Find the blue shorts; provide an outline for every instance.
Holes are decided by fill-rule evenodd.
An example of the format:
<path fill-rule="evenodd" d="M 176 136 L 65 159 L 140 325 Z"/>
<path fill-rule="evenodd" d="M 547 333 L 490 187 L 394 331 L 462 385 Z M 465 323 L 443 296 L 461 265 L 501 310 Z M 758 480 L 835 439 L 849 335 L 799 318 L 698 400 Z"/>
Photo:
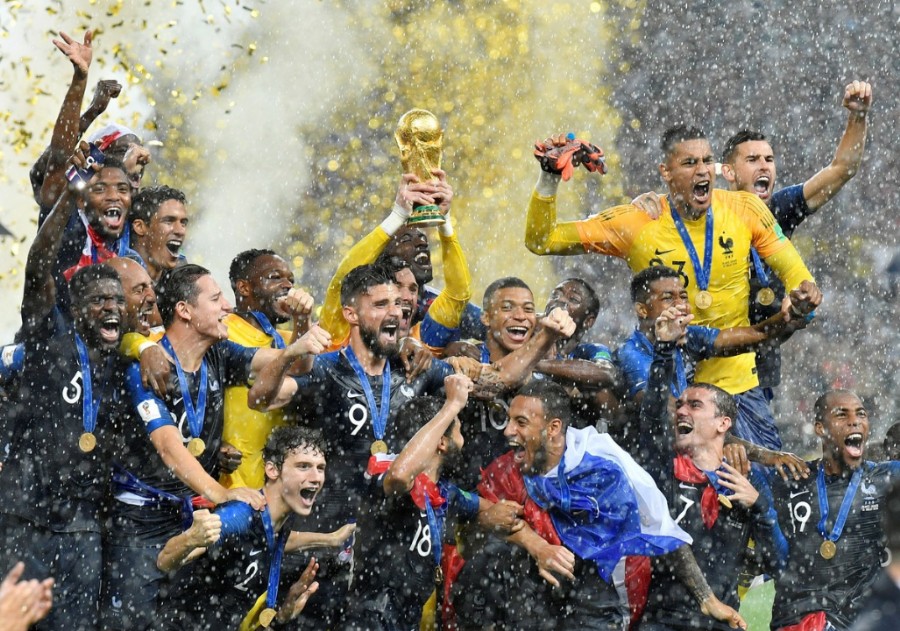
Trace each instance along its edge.
<path fill-rule="evenodd" d="M 782 444 L 769 403 L 770 399 L 766 395 L 765 389 L 761 387 L 756 387 L 743 393 L 734 395 L 738 408 L 738 415 L 731 432 L 738 437 L 769 449 L 782 450 Z"/>

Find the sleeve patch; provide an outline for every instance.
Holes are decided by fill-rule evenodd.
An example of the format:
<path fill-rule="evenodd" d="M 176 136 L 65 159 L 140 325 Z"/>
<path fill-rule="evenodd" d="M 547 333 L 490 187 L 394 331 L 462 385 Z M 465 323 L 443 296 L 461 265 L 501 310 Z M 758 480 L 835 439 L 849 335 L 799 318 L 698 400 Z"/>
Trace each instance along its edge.
<path fill-rule="evenodd" d="M 12 366 L 14 360 L 14 356 L 16 349 L 16 345 L 9 345 L 2 348 L 2 355 L 0 358 L 4 366 L 8 367 Z"/>
<path fill-rule="evenodd" d="M 162 417 L 158 404 L 152 400 L 143 400 L 137 407 L 139 413 L 144 423 L 148 424 L 152 421 Z"/>

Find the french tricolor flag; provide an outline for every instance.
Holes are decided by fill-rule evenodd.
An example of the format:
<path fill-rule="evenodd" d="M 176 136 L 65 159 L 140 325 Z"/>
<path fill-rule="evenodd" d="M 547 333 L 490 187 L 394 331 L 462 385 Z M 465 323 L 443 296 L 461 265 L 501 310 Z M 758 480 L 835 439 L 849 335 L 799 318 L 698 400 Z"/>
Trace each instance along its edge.
<path fill-rule="evenodd" d="M 632 555 L 655 556 L 666 554 L 692 541 L 691 537 L 677 525 L 671 517 L 666 500 L 649 474 L 606 434 L 601 434 L 593 427 L 578 429 L 569 427 L 566 436 L 566 449 L 559 467 L 542 476 L 526 476 L 524 480 L 528 494 L 538 505 L 549 513 L 563 545 L 583 559 L 595 561 L 601 578 L 611 581 L 615 567 L 623 557 Z"/>

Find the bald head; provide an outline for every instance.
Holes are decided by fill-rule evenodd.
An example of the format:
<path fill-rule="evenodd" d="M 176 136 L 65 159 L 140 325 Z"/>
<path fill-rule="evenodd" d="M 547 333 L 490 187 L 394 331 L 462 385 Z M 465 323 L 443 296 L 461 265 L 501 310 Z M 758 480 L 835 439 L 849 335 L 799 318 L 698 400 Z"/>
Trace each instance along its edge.
<path fill-rule="evenodd" d="M 147 271 L 138 263 L 128 258 L 116 257 L 108 260 L 104 264 L 117 272 L 124 291 L 126 302 L 126 332 L 137 332 L 148 336 L 152 322 L 159 319 L 155 314 L 156 306 L 156 299 L 151 279 Z"/>

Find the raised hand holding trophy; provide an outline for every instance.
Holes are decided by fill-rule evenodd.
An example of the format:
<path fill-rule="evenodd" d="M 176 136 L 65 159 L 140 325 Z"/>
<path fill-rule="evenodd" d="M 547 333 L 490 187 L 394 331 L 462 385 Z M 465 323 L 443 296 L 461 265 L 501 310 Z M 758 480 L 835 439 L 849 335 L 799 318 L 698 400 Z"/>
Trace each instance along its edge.
<path fill-rule="evenodd" d="M 396 141 L 400 149 L 400 155 L 403 172 L 415 174 L 422 183 L 430 182 L 436 179 L 431 170 L 441 168 L 443 132 L 436 116 L 427 110 L 413 109 L 404 114 L 399 120 L 395 136 Z M 446 221 L 437 205 L 417 205 L 413 209 L 406 223 L 420 227 L 441 225 Z"/>

